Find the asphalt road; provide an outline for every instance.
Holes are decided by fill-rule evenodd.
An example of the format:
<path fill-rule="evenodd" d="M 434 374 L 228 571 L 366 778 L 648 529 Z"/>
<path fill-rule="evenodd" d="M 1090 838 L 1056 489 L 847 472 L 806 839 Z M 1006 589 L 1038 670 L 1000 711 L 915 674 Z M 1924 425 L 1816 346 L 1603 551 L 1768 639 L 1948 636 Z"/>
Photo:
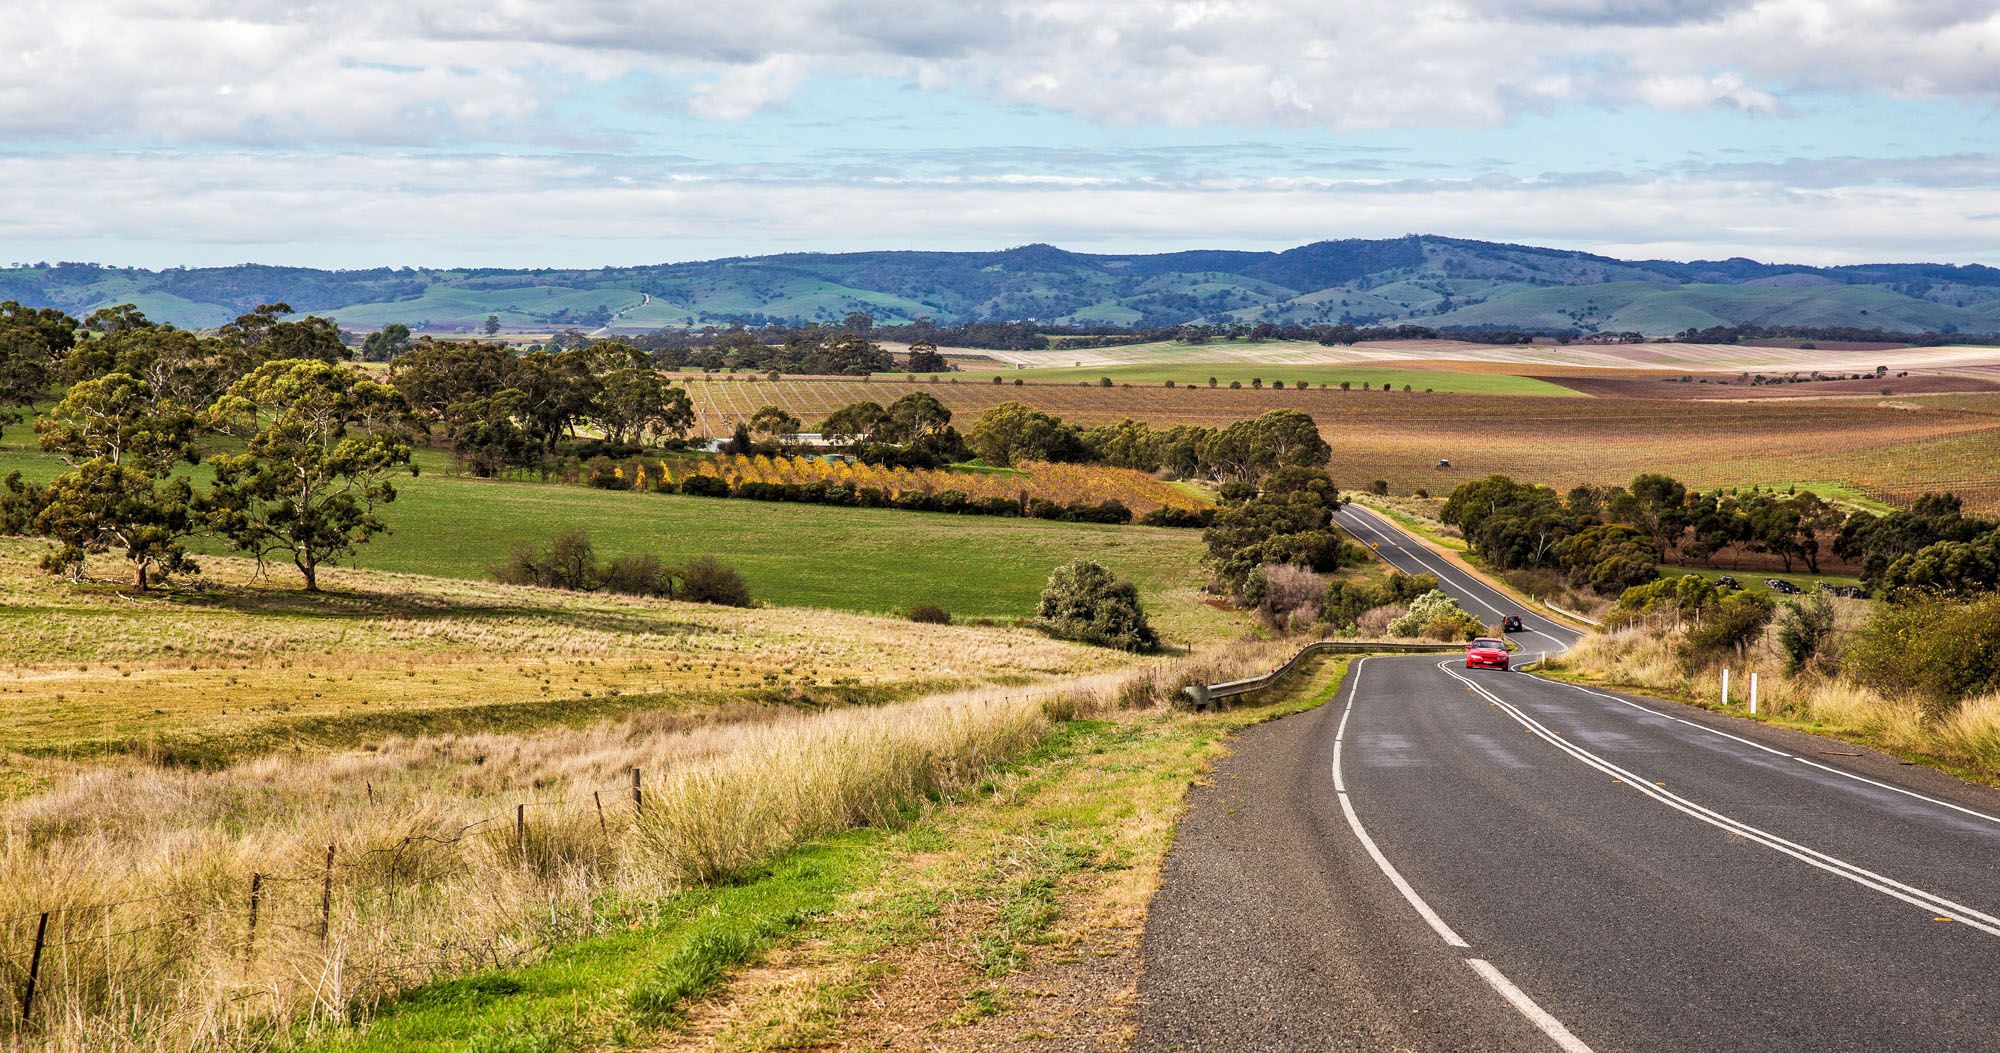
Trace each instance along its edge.
<path fill-rule="evenodd" d="M 1147 921 L 1138 1050 L 2000 1050 L 2000 795 L 1851 746 L 1664 702 L 1573 687 L 1521 673 L 1473 672 L 1435 655 L 1362 659 L 1333 705 L 1248 730 L 1191 802 Z M 1552 649 L 1576 634 L 1539 620 L 1370 514 L 1350 507 L 1342 523 L 1404 569 L 1431 572 L 1475 614 L 1521 613 Z"/>

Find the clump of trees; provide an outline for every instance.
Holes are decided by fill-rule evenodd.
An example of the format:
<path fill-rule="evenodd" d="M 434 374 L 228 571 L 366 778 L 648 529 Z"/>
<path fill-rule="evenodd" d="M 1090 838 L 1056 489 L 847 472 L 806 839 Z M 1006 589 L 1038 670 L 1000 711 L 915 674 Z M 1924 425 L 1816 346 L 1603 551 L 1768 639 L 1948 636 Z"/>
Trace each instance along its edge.
<path fill-rule="evenodd" d="M 130 305 L 100 310 L 80 324 L 58 311 L 27 309 L 0 303 L 0 403 L 18 409 L 60 385 L 67 390 L 34 426 L 40 446 L 61 458 L 69 469 L 44 487 L 10 476 L 0 497 L 0 530 L 45 536 L 54 543 L 43 563 L 50 571 L 80 578 L 88 556 L 116 551 L 131 565 L 134 586 L 143 590 L 164 576 L 198 570 L 185 545 L 196 534 L 222 538 L 260 561 L 280 555 L 298 567 L 309 591 L 318 589 L 318 569 L 385 529 L 375 511 L 396 497 L 389 475 L 409 468 L 411 416 L 402 395 L 343 364 L 348 352 L 332 322 L 315 317 L 288 322 L 289 305 L 263 305 L 206 337 L 152 322 Z M 174 466 L 203 460 L 205 439 L 226 436 L 241 443 L 235 451 L 211 456 L 214 481 L 200 492 Z"/>
<path fill-rule="evenodd" d="M 1040 599 L 1034 625 L 1053 637 L 1130 651 L 1151 650 L 1158 645 L 1158 637 L 1149 624 L 1140 602 L 1135 584 L 1118 578 L 1095 561 L 1077 560 L 1054 570 Z"/>
<path fill-rule="evenodd" d="M 874 322 L 865 312 L 850 312 L 839 325 L 767 326 L 754 330 L 741 325 L 688 332 L 665 331 L 636 341 L 656 365 L 671 369 L 686 368 L 792 374 L 866 376 L 899 368 L 892 355 L 873 339 Z M 950 368 L 933 343 L 921 338 L 914 341 L 904 364 L 907 372 L 944 372 Z"/>
<path fill-rule="evenodd" d="M 1635 477 L 1628 487 L 1577 487 L 1561 497 L 1551 488 L 1496 475 L 1460 485 L 1449 496 L 1439 516 L 1444 523 L 1458 527 L 1472 548 L 1497 571 L 1544 569 L 1558 572 L 1573 586 L 1611 595 L 1653 579 L 1662 561 L 1703 562 L 1731 545 L 1777 557 L 1788 572 L 1798 563 L 1819 574 L 1822 555 L 1834 546 L 1848 519 L 1847 514 L 1810 492 L 1778 493 L 1764 490 L 1695 492 L 1668 476 L 1650 473 Z"/>
<path fill-rule="evenodd" d="M 1890 591 L 1935 596 L 1968 596 L 2000 589 L 2000 520 L 1964 515 L 1961 499 L 1950 493 L 1925 494 L 1908 508 L 1881 515 L 1857 512 L 1842 524 L 1833 548 L 1837 555 L 1861 562 L 1863 577 Z"/>
<path fill-rule="evenodd" d="M 475 341 L 436 341 L 425 338 L 392 361 L 389 383 L 402 395 L 426 429 L 442 434 L 458 464 L 478 477 L 490 477 L 510 470 L 545 469 L 565 442 L 621 449 L 684 438 L 695 422 L 692 399 L 630 344 L 607 342 L 518 355 L 502 345 Z M 583 428 L 596 429 L 602 440 L 586 444 Z"/>
<path fill-rule="evenodd" d="M 751 606 L 750 589 L 740 573 L 708 556 L 701 556 L 680 567 L 671 567 L 652 553 L 623 555 L 600 561 L 588 532 L 573 528 L 558 532 L 544 546 L 527 543 L 515 547 L 504 561 L 490 569 L 489 575 L 501 583 L 534 586 L 584 592 L 600 591 L 739 607 Z"/>
<path fill-rule="evenodd" d="M 936 397 L 924 392 L 911 392 L 895 400 L 886 408 L 872 401 L 849 404 L 833 412 L 820 424 L 821 435 L 866 463 L 915 468 L 933 468 L 963 460 L 970 456 L 967 443 L 952 424 L 953 414 Z M 759 414 L 777 409 L 766 406 Z"/>
<path fill-rule="evenodd" d="M 1348 547 L 1332 525 L 1332 516 L 1342 500 L 1325 470 L 1293 466 L 1272 471 L 1257 485 L 1241 483 L 1223 488 L 1224 502 L 1202 536 L 1207 549 L 1206 564 L 1219 584 L 1242 604 L 1255 606 L 1262 602 L 1257 590 L 1260 568 L 1288 565 L 1324 572 L 1340 568 Z"/>

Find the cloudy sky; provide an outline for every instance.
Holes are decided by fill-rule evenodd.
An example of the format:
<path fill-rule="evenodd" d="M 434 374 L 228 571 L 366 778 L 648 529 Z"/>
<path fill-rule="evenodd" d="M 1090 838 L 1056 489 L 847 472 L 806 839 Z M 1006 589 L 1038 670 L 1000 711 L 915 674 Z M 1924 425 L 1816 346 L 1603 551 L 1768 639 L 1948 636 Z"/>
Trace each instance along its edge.
<path fill-rule="evenodd" d="M 262 262 L 313 265 L 604 265 L 797 250 L 1002 247 L 1036 241 L 1099 251 L 1286 247 L 1318 239 L 1428 232 L 1669 258 L 1740 256 L 1814 263 L 1926 259 L 2000 263 L 2000 6 L 1984 0 L 589 0 L 10 0 L 0 90 L 0 261 L 69 259 L 152 266 Z"/>

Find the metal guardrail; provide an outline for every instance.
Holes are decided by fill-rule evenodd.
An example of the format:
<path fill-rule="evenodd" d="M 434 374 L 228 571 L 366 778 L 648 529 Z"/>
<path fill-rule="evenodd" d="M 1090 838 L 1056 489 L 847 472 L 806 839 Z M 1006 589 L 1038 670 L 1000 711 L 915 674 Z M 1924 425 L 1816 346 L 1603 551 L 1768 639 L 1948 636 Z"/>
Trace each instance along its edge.
<path fill-rule="evenodd" d="M 1602 622 L 1584 616 L 1543 599 L 1537 599 L 1540 604 L 1550 610 L 1584 624 L 1598 628 L 1602 628 Z"/>
<path fill-rule="evenodd" d="M 1464 643 L 1422 643 L 1340 640 L 1315 642 L 1306 645 L 1277 667 L 1263 675 L 1208 685 L 1190 685 L 1183 690 L 1193 709 L 1205 710 L 1211 707 L 1226 708 L 1228 699 L 1253 692 L 1271 686 L 1289 674 L 1306 658 L 1317 653 L 1455 653 L 1464 651 Z"/>

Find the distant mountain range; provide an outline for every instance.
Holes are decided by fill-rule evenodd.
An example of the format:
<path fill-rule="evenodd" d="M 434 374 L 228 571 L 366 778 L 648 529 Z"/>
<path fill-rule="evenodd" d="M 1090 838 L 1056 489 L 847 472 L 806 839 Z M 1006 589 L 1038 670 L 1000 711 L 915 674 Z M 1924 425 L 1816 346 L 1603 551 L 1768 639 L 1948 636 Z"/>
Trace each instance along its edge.
<path fill-rule="evenodd" d="M 1417 323 L 1436 328 L 1490 328 L 1662 335 L 1719 325 L 1850 327 L 1910 333 L 1992 333 L 2000 330 L 2000 269 L 1980 265 L 1896 264 L 1808 267 L 1750 261 L 1627 261 L 1581 252 L 1429 236 L 1396 239 L 1323 241 L 1281 252 L 1191 251 L 1144 255 L 1088 255 L 1039 244 L 992 252 L 894 251 L 780 255 L 591 270 L 385 268 L 335 271 L 254 265 L 158 271 L 69 263 L 0 270 L 0 298 L 82 314 L 104 305 L 134 302 L 150 317 L 193 328 L 216 326 L 262 303 L 283 302 L 360 329 L 396 322 L 440 331 L 475 327 L 494 314 L 507 328 L 570 327 L 632 331 L 710 322 L 835 320 L 863 310 L 882 323 L 996 321 L 1153 326 L 1190 322 Z"/>

